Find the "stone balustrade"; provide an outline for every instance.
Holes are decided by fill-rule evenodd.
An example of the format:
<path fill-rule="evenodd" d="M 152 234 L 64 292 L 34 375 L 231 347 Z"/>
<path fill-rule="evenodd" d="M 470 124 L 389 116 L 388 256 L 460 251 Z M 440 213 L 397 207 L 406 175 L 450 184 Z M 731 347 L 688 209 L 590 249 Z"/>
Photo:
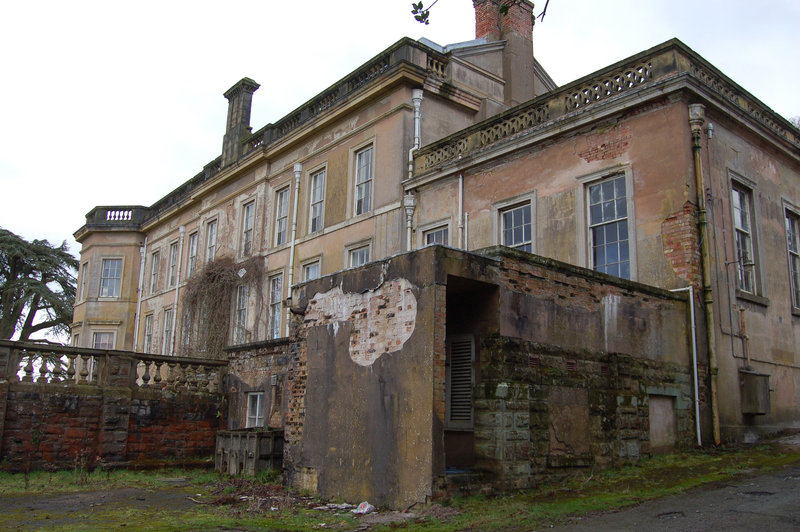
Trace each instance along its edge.
<path fill-rule="evenodd" d="M 684 78 L 700 90 L 707 91 L 729 103 L 759 125 L 780 137 L 795 147 L 800 147 L 800 133 L 785 120 L 741 88 L 679 41 L 671 40 L 664 44 L 649 50 L 531 100 L 508 111 L 420 149 L 414 154 L 414 176 L 418 177 L 441 170 L 492 145 L 524 135 L 543 127 L 548 127 L 559 120 L 627 92 L 646 86 Z M 434 59 L 429 57 L 429 69 L 438 70 Z"/>
<path fill-rule="evenodd" d="M 0 377 L 12 383 L 24 383 L 70 385 L 118 386 L 133 389 L 144 389 L 194 392 L 221 393 L 222 379 L 227 365 L 227 361 L 221 361 L 156 355 L 122 351 L 92 349 L 46 344 L 13 342 L 0 340 Z"/>

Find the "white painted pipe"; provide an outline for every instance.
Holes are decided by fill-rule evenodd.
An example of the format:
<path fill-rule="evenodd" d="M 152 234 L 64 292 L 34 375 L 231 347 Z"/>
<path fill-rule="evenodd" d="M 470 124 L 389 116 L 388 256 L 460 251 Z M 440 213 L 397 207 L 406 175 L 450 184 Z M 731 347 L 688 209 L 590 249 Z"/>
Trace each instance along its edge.
<path fill-rule="evenodd" d="M 179 234 L 178 255 L 176 261 L 175 297 L 173 308 L 172 328 L 171 333 L 169 355 L 174 356 L 175 337 L 177 326 L 179 322 L 178 313 L 181 264 L 182 249 L 185 232 L 185 226 L 179 226 Z"/>
<path fill-rule="evenodd" d="M 464 229 L 463 216 L 464 216 L 463 211 L 463 174 L 460 173 L 458 179 L 458 220 L 459 238 L 458 247 L 465 249 L 465 243 Z"/>
<path fill-rule="evenodd" d="M 292 228 L 290 248 L 290 254 L 288 270 L 287 298 L 291 299 L 291 292 L 293 281 L 294 262 L 296 239 L 296 233 L 298 205 L 300 181 L 302 170 L 302 163 L 295 163 L 293 168 L 294 170 L 295 183 L 293 213 Z M 289 337 L 289 325 L 291 313 L 288 307 L 286 313 L 285 336 Z"/>
<path fill-rule="evenodd" d="M 702 446 L 702 442 L 700 422 L 699 392 L 698 377 L 697 348 L 694 297 L 694 288 L 692 286 L 670 290 L 672 292 L 677 292 L 688 291 L 690 300 L 690 314 L 691 326 L 692 348 L 693 375 L 694 397 L 696 424 L 696 433 L 698 446 Z"/>
<path fill-rule="evenodd" d="M 146 234 L 143 245 L 140 249 L 140 266 L 137 296 L 137 301 L 134 326 L 134 338 L 133 351 L 136 352 L 138 347 L 138 337 L 140 313 L 143 289 L 145 262 L 147 243 L 147 236 Z"/>

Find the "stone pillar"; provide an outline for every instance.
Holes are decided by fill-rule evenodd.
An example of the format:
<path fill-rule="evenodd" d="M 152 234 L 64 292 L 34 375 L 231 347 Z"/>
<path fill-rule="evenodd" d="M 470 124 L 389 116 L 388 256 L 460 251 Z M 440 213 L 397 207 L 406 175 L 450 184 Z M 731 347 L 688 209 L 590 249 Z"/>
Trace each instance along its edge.
<path fill-rule="evenodd" d="M 237 161 L 241 154 L 241 140 L 250 134 L 250 121 L 252 94 L 259 88 L 259 84 L 249 78 L 243 78 L 224 93 L 225 98 L 229 101 L 226 130 L 223 140 L 222 161 L 221 166 L 224 167 Z"/>

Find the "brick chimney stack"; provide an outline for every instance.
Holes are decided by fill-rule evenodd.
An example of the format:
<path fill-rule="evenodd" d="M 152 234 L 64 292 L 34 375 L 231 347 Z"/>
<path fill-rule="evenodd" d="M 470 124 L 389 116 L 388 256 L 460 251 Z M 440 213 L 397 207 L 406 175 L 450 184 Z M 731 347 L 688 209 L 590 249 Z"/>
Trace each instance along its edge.
<path fill-rule="evenodd" d="M 246 76 L 224 93 L 225 98 L 229 100 L 226 128 L 226 132 L 223 139 L 222 162 L 221 166 L 224 167 L 237 161 L 241 154 L 241 140 L 251 133 L 250 122 L 252 95 L 261 85 Z"/>
<path fill-rule="evenodd" d="M 503 77 L 506 82 L 504 103 L 511 106 L 519 104 L 535 97 L 534 88 L 534 69 L 532 33 L 534 20 L 533 3 L 527 0 L 473 0 L 476 20 L 476 39 L 485 38 L 490 42 L 497 41 L 507 41 L 503 53 Z M 507 14 L 501 14 L 500 9 L 505 6 L 509 7 Z"/>

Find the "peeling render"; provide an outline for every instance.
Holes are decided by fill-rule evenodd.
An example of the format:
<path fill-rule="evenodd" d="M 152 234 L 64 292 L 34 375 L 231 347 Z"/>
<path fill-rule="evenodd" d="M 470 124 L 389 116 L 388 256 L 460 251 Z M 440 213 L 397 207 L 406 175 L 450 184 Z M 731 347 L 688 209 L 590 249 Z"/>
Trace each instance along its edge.
<path fill-rule="evenodd" d="M 343 293 L 341 287 L 337 287 L 324 293 L 318 293 L 310 300 L 305 316 L 305 323 L 311 326 L 329 326 L 336 333 L 341 322 L 350 321 L 353 325 L 349 343 L 349 355 L 354 362 L 362 366 L 371 366 L 383 353 L 390 353 L 400 350 L 413 332 L 416 324 L 417 302 L 412 289 L 413 285 L 406 279 L 400 278 L 389 281 L 375 289 L 362 293 Z"/>

